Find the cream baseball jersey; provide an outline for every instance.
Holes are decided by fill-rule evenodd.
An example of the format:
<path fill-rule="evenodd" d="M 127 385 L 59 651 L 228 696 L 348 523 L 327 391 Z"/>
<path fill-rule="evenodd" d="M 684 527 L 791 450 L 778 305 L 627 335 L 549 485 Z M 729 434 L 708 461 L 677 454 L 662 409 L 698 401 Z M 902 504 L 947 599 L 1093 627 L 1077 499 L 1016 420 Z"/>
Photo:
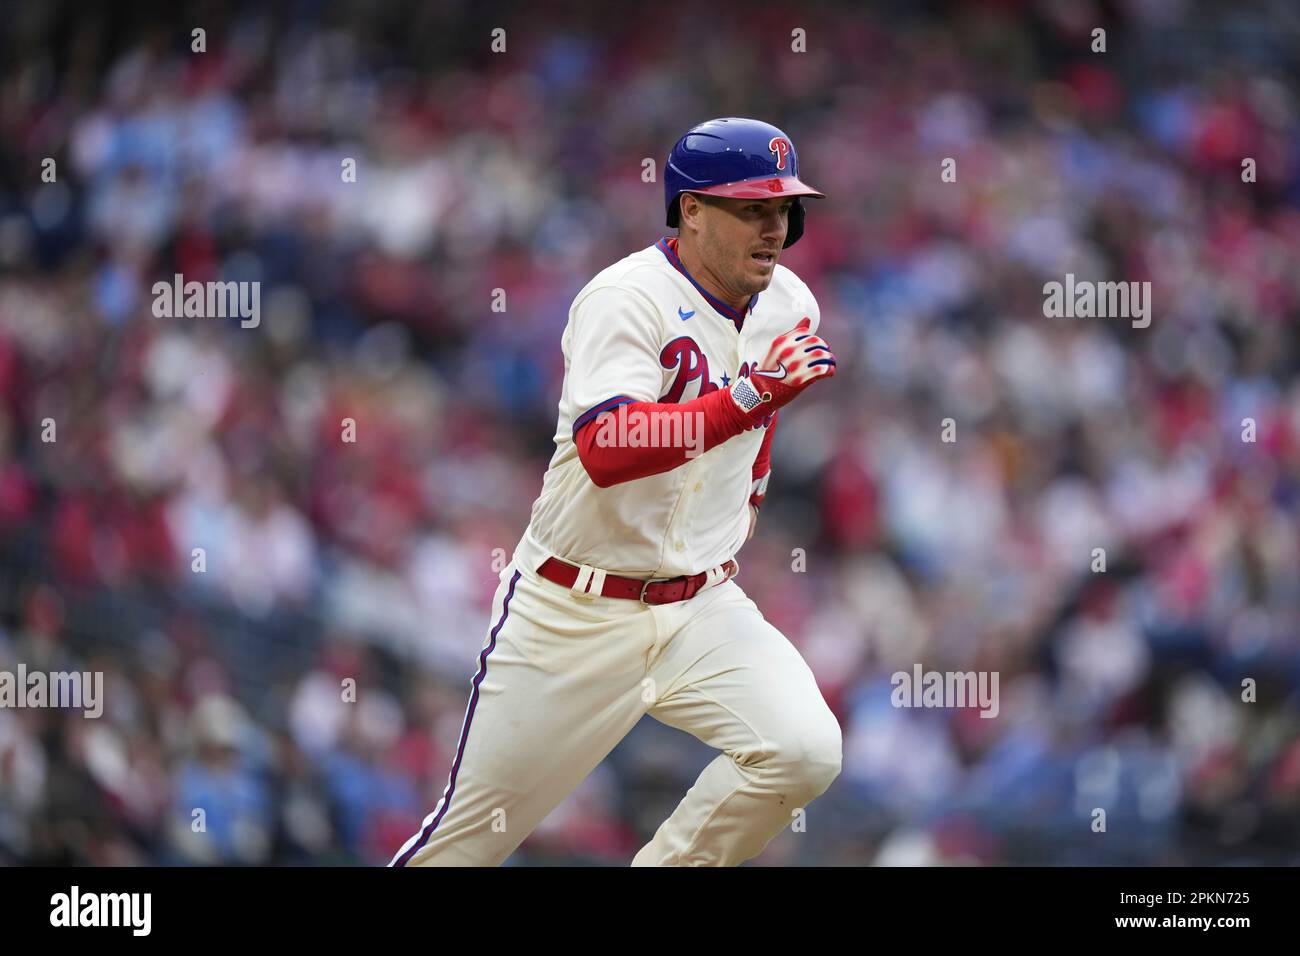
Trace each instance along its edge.
<path fill-rule="evenodd" d="M 698 573 L 732 559 L 746 540 L 749 524 L 748 496 L 755 490 L 752 469 L 767 426 L 759 425 L 708 450 L 668 472 L 601 488 L 589 478 L 573 438 L 581 427 L 598 427 L 598 416 L 633 401 L 681 403 L 726 386 L 763 359 L 772 341 L 808 315 L 815 333 L 819 323 L 818 305 L 805 284 L 790 270 L 777 264 L 770 287 L 752 298 L 742 314 L 708 293 L 689 275 L 677 255 L 675 239 L 665 238 L 599 272 L 575 297 L 561 342 L 565 366 L 554 453 L 515 558 L 535 568 L 550 556 L 628 576 L 663 578 Z"/>

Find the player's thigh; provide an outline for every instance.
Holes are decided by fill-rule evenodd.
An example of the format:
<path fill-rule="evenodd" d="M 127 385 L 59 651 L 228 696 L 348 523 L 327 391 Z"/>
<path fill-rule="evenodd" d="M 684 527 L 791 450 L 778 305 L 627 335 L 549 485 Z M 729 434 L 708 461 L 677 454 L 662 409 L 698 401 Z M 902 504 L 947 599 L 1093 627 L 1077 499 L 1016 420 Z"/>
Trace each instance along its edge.
<path fill-rule="evenodd" d="M 796 761 L 839 763 L 842 747 L 840 725 L 825 702 L 811 670 L 797 650 L 780 631 L 764 619 L 758 608 L 733 581 L 700 596 L 713 598 L 689 614 L 658 657 L 652 670 L 658 696 L 649 713 L 662 722 L 686 731 L 714 747 L 750 760 L 782 755 Z"/>
<path fill-rule="evenodd" d="M 639 693 L 652 622 L 627 607 L 602 602 L 571 607 L 566 588 L 540 587 L 540 579 L 510 565 L 494 598 L 489 634 L 484 640 L 447 786 L 419 830 L 398 852 L 399 865 L 494 865 L 503 861 L 535 826 L 612 750 L 644 713 L 647 705 Z"/>
<path fill-rule="evenodd" d="M 493 603 L 493 614 L 474 678 L 457 758 L 477 786 L 508 792 L 528 792 L 549 778 L 583 777 L 628 731 L 646 710 L 641 694 L 647 622 L 619 607 L 591 607 L 569 599 L 566 591 L 511 566 Z"/>

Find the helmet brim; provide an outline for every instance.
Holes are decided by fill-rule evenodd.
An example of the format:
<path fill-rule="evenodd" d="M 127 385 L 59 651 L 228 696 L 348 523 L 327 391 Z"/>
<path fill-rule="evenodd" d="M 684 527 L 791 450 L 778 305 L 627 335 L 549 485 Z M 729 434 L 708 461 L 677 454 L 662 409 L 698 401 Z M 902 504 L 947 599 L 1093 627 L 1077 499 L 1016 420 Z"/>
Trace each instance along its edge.
<path fill-rule="evenodd" d="M 825 194 L 794 177 L 785 177 L 766 177 L 707 187 L 683 190 L 689 192 L 700 193 L 723 198 L 752 199 L 767 199 L 785 196 L 807 196 L 826 199 Z"/>

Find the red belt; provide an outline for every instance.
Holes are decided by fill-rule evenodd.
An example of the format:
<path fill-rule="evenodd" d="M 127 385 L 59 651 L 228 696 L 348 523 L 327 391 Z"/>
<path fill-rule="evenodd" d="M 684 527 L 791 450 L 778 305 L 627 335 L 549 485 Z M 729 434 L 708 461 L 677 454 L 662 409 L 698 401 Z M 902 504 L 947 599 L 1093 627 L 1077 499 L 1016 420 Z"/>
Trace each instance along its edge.
<path fill-rule="evenodd" d="M 708 580 L 708 571 L 697 574 L 656 581 L 645 580 L 606 574 L 600 596 L 637 600 L 649 605 L 659 605 L 688 600 L 701 590 Z M 571 589 L 577 581 L 581 568 L 553 557 L 548 559 L 538 568 L 537 573 L 543 578 Z M 729 560 L 721 566 L 725 573 L 723 581 L 730 579 L 738 572 L 738 566 L 734 560 Z"/>

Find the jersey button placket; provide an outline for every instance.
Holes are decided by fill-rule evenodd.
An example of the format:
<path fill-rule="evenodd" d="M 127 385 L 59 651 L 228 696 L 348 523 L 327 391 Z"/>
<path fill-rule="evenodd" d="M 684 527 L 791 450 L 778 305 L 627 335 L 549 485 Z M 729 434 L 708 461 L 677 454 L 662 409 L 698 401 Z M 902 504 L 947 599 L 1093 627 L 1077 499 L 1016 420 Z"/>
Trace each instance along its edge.
<path fill-rule="evenodd" d="M 683 553 L 686 549 L 686 541 L 693 539 L 693 527 L 694 517 L 701 504 L 699 496 L 695 489 L 702 483 L 687 475 L 687 488 L 691 490 L 687 497 L 688 499 L 687 506 L 684 512 L 683 531 L 674 545 L 676 552 Z"/>
<path fill-rule="evenodd" d="M 686 540 L 689 539 L 694 510 L 697 505 L 696 496 L 691 491 L 691 479 L 689 473 L 693 463 L 686 465 L 682 468 L 679 512 L 671 527 L 672 537 L 672 546 L 675 553 L 682 554 L 686 549 Z"/>
<path fill-rule="evenodd" d="M 685 522 L 687 526 L 688 534 L 696 511 L 701 505 L 699 495 L 703 488 L 703 481 L 697 479 L 691 486 L 690 500 L 685 515 Z M 680 553 L 685 550 L 685 543 L 679 538 L 674 545 L 676 551 Z"/>

